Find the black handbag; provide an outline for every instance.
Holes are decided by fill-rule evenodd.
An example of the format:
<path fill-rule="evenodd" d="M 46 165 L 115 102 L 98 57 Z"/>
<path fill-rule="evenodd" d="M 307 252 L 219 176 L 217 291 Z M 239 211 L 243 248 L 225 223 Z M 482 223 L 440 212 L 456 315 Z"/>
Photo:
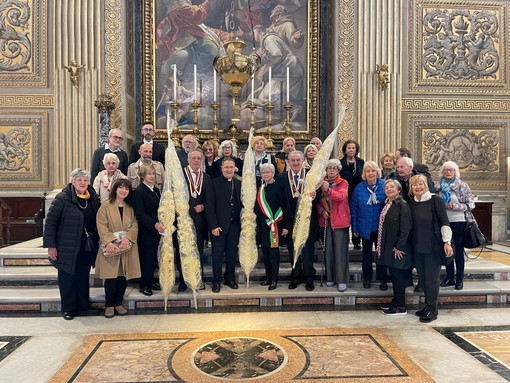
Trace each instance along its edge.
<path fill-rule="evenodd" d="M 95 232 L 87 231 L 85 227 L 84 230 L 86 238 L 85 245 L 85 249 L 84 249 L 86 252 L 90 252 L 97 253 L 99 249 L 99 238 L 98 236 Z"/>
<path fill-rule="evenodd" d="M 467 220 L 466 227 L 464 235 L 464 247 L 469 249 L 476 248 L 482 248 L 487 246 L 488 242 L 487 240 L 481 231 L 470 209 L 468 209 L 469 214 L 471 219 Z"/>

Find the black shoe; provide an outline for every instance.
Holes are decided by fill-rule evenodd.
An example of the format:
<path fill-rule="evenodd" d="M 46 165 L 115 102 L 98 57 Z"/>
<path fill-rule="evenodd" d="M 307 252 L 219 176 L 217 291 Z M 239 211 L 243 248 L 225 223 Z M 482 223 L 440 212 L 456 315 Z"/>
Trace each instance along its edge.
<path fill-rule="evenodd" d="M 221 289 L 221 284 L 219 283 L 213 283 L 212 286 L 212 292 L 215 293 L 219 293 Z"/>
<path fill-rule="evenodd" d="M 271 282 L 268 288 L 268 290 L 273 290 L 277 288 L 277 282 L 273 281 L 274 282 Z"/>
<path fill-rule="evenodd" d="M 363 287 L 366 288 L 371 288 L 371 281 L 367 280 L 366 279 L 363 283 Z"/>
<path fill-rule="evenodd" d="M 305 287 L 307 291 L 313 291 L 315 288 L 314 282 L 312 281 L 308 282 L 307 281 Z"/>
<path fill-rule="evenodd" d="M 292 289 L 296 289 L 298 286 L 298 282 L 294 279 L 292 279 L 289 284 L 288 287 L 288 288 L 292 290 Z"/>
<path fill-rule="evenodd" d="M 239 287 L 237 283 L 235 282 L 237 281 L 231 280 L 233 281 L 226 282 L 223 284 L 231 288 L 232 289 L 238 289 Z"/>
<path fill-rule="evenodd" d="M 396 303 L 393 301 L 392 301 L 388 303 L 384 303 L 380 305 L 380 308 L 383 310 L 387 310 L 394 307 L 397 307 Z"/>
<path fill-rule="evenodd" d="M 463 288 L 463 281 L 457 281 L 455 284 L 455 290 L 462 290 Z"/>
<path fill-rule="evenodd" d="M 143 295 L 148 296 L 152 296 L 153 292 L 152 292 L 151 288 L 144 286 L 139 288 L 141 289 L 139 290 Z"/>
<path fill-rule="evenodd" d="M 428 323 L 437 319 L 437 314 L 430 310 L 427 310 L 427 312 L 421 316 L 420 317 L 419 321 L 423 323 Z"/>
<path fill-rule="evenodd" d="M 387 291 L 388 289 L 388 287 L 387 282 L 381 282 L 380 285 L 380 290 L 383 291 Z"/>
<path fill-rule="evenodd" d="M 362 249 L 361 245 L 357 244 L 356 244 L 352 247 L 357 250 L 361 250 Z"/>
<path fill-rule="evenodd" d="M 260 284 L 262 286 L 269 286 L 271 283 L 272 282 L 268 279 L 267 279 Z"/>
<path fill-rule="evenodd" d="M 152 284 L 150 288 L 153 290 L 158 291 L 162 290 L 161 289 L 160 283 L 158 282 L 156 282 Z"/>
<path fill-rule="evenodd" d="M 75 316 L 76 315 L 72 312 L 63 312 L 62 315 L 65 320 L 73 320 Z"/>
<path fill-rule="evenodd" d="M 441 287 L 454 286 L 455 284 L 454 278 L 446 277 L 440 284 Z"/>
<path fill-rule="evenodd" d="M 416 285 L 414 289 L 414 292 L 421 293 L 423 293 L 424 290 L 423 289 L 420 285 Z"/>
<path fill-rule="evenodd" d="M 76 314 L 74 315 L 81 316 L 85 316 L 98 315 L 100 311 L 92 307 L 88 307 L 90 308 L 82 309 L 78 310 Z"/>
<path fill-rule="evenodd" d="M 178 287 L 178 291 L 181 292 L 183 292 L 187 290 L 187 286 L 185 282 L 181 281 Z"/>
<path fill-rule="evenodd" d="M 423 316 L 424 315 L 425 315 L 428 310 L 428 308 L 427 307 L 423 307 L 423 308 L 415 312 L 415 315 L 419 317 Z"/>

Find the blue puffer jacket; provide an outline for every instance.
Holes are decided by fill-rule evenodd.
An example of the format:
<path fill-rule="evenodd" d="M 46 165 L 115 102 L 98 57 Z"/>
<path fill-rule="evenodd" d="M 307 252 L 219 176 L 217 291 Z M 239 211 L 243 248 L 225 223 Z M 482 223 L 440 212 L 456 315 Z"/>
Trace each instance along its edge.
<path fill-rule="evenodd" d="M 379 215 L 382 210 L 386 196 L 384 192 L 384 185 L 385 181 L 382 179 L 377 179 L 377 188 L 375 192 L 377 198 L 378 204 L 374 205 L 368 205 L 367 202 L 369 199 L 371 193 L 367 190 L 368 184 L 365 180 L 355 187 L 350 203 L 352 233 L 358 233 L 361 238 L 369 239 L 371 232 L 378 232 Z"/>

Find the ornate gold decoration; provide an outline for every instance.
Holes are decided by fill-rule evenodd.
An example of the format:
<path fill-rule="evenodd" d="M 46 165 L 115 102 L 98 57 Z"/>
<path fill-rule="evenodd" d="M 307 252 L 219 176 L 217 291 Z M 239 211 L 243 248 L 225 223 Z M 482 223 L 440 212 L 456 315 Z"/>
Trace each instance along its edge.
<path fill-rule="evenodd" d="M 0 86 L 19 87 L 33 86 L 40 87 L 47 87 L 47 2 L 30 0 L 22 1 L 7 0 L 0 3 Z"/>
<path fill-rule="evenodd" d="M 45 95 L 23 94 L 17 94 L 13 95 L 0 95 L 0 105 L 3 107 L 26 107 L 37 108 L 41 107 L 46 108 L 50 108 L 54 106 L 54 99 L 53 95 Z"/>
<path fill-rule="evenodd" d="M 497 100 L 481 99 L 466 99 L 462 100 L 458 99 L 423 99 L 407 98 L 402 100 L 402 110 L 425 110 L 429 111 L 434 110 L 444 110 L 449 111 L 453 110 L 488 111 L 501 111 L 501 112 L 510 110 L 510 100 L 501 99 Z"/>
<path fill-rule="evenodd" d="M 256 234 L 257 226 L 256 215 L 254 211 L 256 200 L 257 191 L 255 169 L 255 159 L 252 147 L 249 144 L 245 154 L 242 174 L 241 197 L 243 208 L 241 212 L 241 230 L 239 242 L 239 261 L 247 279 L 247 287 L 249 287 L 249 278 L 251 273 L 257 264 L 258 256 L 258 247 L 256 241 Z M 251 143 L 253 136 L 254 130 L 253 126 L 250 130 L 248 141 Z"/>
<path fill-rule="evenodd" d="M 338 96 L 339 102 L 345 105 L 347 109 L 338 135 L 338 139 L 341 144 L 354 136 L 354 116 L 352 111 L 354 110 L 355 86 L 354 78 L 356 72 L 355 65 L 356 61 L 354 55 L 356 51 L 354 46 L 355 42 L 355 31 L 356 9 L 357 3 L 353 0 L 338 0 L 339 17 L 338 26 L 338 58 L 339 62 L 338 85 Z"/>
<path fill-rule="evenodd" d="M 411 93 L 429 92 L 433 88 L 434 92 L 445 93 L 457 92 L 468 93 L 479 92 L 481 87 L 493 92 L 509 93 L 510 89 L 508 74 L 508 27 L 509 23 L 508 2 L 495 2 L 465 1 L 461 3 L 445 0 L 418 0 L 410 7 L 409 20 L 411 38 L 409 39 L 411 70 L 409 78 L 409 89 Z"/>
<path fill-rule="evenodd" d="M 99 95 L 99 99 L 95 101 L 94 102 L 94 106 L 98 108 L 100 112 L 110 112 L 115 108 L 115 104 L 112 101 L 112 96 L 104 93 Z"/>
<path fill-rule="evenodd" d="M 389 81 L 389 69 L 388 64 L 383 64 L 382 66 L 376 65 L 377 80 L 382 90 L 385 91 L 388 89 Z"/>
<path fill-rule="evenodd" d="M 84 67 L 84 65 L 82 64 L 78 64 L 76 60 L 73 59 L 69 65 L 63 67 L 69 72 L 72 85 L 76 87 L 79 87 L 80 75 L 81 71 Z"/>

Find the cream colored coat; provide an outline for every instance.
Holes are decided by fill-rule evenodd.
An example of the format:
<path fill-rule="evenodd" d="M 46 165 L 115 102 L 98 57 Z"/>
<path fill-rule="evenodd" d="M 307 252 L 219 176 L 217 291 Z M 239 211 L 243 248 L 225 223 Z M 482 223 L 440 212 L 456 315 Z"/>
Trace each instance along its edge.
<path fill-rule="evenodd" d="M 126 237 L 134 244 L 128 252 L 119 255 L 106 258 L 103 254 L 101 247 L 98 253 L 96 263 L 96 271 L 101 279 L 109 279 L 123 276 L 127 279 L 139 278 L 141 274 L 137 243 L 138 224 L 132 207 L 126 204 L 123 211 L 123 218 L 121 219 L 120 213 L 118 207 L 108 201 L 104 201 L 99 209 L 96 217 L 97 227 L 101 244 L 105 244 L 116 239 L 114 232 L 121 231 L 127 231 Z"/>

